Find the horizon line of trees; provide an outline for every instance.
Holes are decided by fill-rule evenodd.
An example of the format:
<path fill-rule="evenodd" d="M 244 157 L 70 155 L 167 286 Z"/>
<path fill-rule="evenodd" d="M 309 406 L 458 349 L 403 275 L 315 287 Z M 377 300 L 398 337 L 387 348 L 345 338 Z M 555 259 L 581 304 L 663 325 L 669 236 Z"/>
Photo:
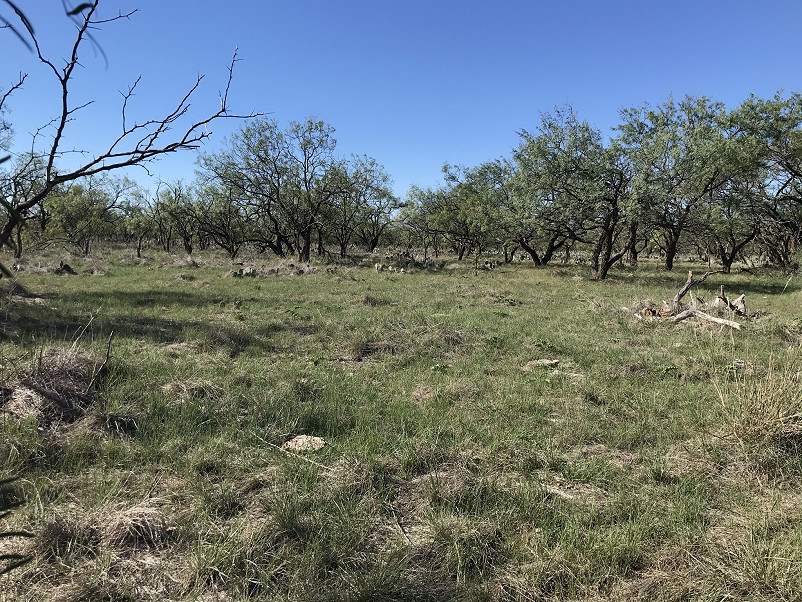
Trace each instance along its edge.
<path fill-rule="evenodd" d="M 520 130 L 518 145 L 510 155 L 472 167 L 444 165 L 444 184 L 433 188 L 412 187 L 403 201 L 392 194 L 390 176 L 374 159 L 364 156 L 337 157 L 333 126 L 311 118 L 282 128 L 266 116 L 250 120 L 217 152 L 199 156 L 195 181 L 162 183 L 153 195 L 131 181 L 102 174 L 57 187 L 31 208 L 25 200 L 40 193 L 43 168 L 28 156 L 0 173 L 0 192 L 10 207 L 27 207 L 12 237 L 16 257 L 22 254 L 24 246 L 63 240 L 88 255 L 95 240 L 112 239 L 135 243 L 138 254 L 148 242 L 169 251 L 179 247 L 190 255 L 197 249 L 222 248 L 233 260 L 244 246 L 308 262 L 313 254 L 345 256 L 354 245 L 371 252 L 381 245 L 423 250 L 424 255 L 453 251 L 460 259 L 484 253 L 502 253 L 507 261 L 522 253 L 537 266 L 581 254 L 590 264 L 591 277 L 603 280 L 616 262 L 636 263 L 643 252 L 659 253 L 670 271 L 681 250 L 716 259 L 725 271 L 748 252 L 785 269 L 791 268 L 802 231 L 802 96 L 778 94 L 768 100 L 752 96 L 732 110 L 706 97 L 691 97 L 621 110 L 621 121 L 609 140 L 567 106 L 542 115 L 537 131 Z"/>
<path fill-rule="evenodd" d="M 641 252 L 659 253 L 670 271 L 680 250 L 691 250 L 703 258 L 714 257 L 728 273 L 734 261 L 748 252 L 785 269 L 792 268 L 802 229 L 802 96 L 795 94 L 783 97 L 780 93 L 767 100 L 752 96 L 732 110 L 706 97 L 691 97 L 622 110 L 620 123 L 609 140 L 567 106 L 543 115 L 537 132 L 519 131 L 520 143 L 511 155 L 468 168 L 444 165 L 445 185 L 431 189 L 412 188 L 403 218 L 418 245 L 436 250 L 445 243 L 461 256 L 487 249 L 502 251 L 508 261 L 520 249 L 537 265 L 546 265 L 556 256 L 581 251 L 590 264 L 591 277 L 602 280 L 619 260 L 635 264 Z"/>

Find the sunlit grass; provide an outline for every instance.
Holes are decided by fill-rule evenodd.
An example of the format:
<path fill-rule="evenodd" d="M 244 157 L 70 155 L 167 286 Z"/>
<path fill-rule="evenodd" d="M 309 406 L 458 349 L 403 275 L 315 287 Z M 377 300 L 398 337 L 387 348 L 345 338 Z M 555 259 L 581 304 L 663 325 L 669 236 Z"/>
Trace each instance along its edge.
<path fill-rule="evenodd" d="M 94 401 L 68 421 L 45 421 L 33 408 L 27 418 L 6 412 L 0 423 L 1 476 L 21 475 L 30 503 L 14 514 L 13 523 L 38 533 L 29 548 L 37 559 L 5 580 L 13 600 L 66 599 L 192 600 L 222 592 L 236 600 L 659 599 L 751 599 L 788 599 L 801 579 L 794 563 L 782 561 L 799 539 L 797 523 L 779 518 L 799 515 L 795 432 L 777 432 L 767 414 L 794 387 L 796 373 L 786 368 L 802 337 L 794 307 L 800 291 L 788 277 L 735 275 L 712 278 L 693 294 L 711 301 L 720 284 L 746 296 L 752 316 L 740 333 L 703 323 L 664 324 L 638 316 L 639 302 L 671 299 L 686 277 L 646 263 L 636 270 L 614 271 L 607 282 L 589 282 L 581 265 L 538 269 L 515 263 L 475 274 L 471 266 L 437 272 L 377 273 L 369 267 L 319 266 L 309 274 L 230 278 L 224 260 L 200 255 L 196 269 L 167 256 L 155 256 L 138 266 L 130 258 L 111 255 L 98 276 L 59 277 L 30 270 L 19 278 L 36 300 L 3 299 L 1 363 L 9 392 L 35 376 L 48 349 L 76 349 L 92 360 L 88 378 L 105 357 L 112 332 L 109 367 L 93 386 Z M 320 451 L 294 454 L 280 447 L 297 434 L 323 437 L 327 444 Z M 759 433 L 759 448 L 743 445 Z"/>

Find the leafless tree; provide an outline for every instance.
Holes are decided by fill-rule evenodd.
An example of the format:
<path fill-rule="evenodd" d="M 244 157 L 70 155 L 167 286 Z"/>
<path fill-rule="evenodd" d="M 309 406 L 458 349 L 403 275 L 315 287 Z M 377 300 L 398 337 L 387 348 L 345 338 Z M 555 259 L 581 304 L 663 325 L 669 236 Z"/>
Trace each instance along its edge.
<path fill-rule="evenodd" d="M 97 10 L 101 0 L 94 0 L 70 9 L 65 5 L 65 13 L 75 23 L 76 31 L 68 57 L 58 63 L 45 55 L 30 21 L 8 1 L 21 25 L 16 27 L 4 16 L 0 25 L 8 28 L 28 46 L 46 71 L 57 79 L 61 101 L 59 114 L 34 133 L 28 155 L 31 164 L 41 164 L 43 176 L 37 192 L 6 206 L 6 218 L 0 234 L 0 239 L 9 240 L 16 227 L 24 220 L 34 215 L 37 208 L 56 187 L 81 178 L 132 166 L 144 166 L 161 156 L 187 149 L 195 149 L 211 134 L 209 127 L 212 122 L 226 118 L 248 118 L 258 114 L 236 115 L 229 112 L 228 96 L 238 55 L 235 51 L 228 69 L 228 78 L 224 89 L 219 94 L 219 108 L 196 121 L 189 118 L 190 99 L 197 91 L 203 79 L 202 74 L 166 115 L 136 123 L 128 119 L 127 110 L 139 82 L 138 78 L 123 95 L 121 110 L 121 130 L 100 153 L 87 155 L 80 166 L 61 171 L 56 162 L 66 152 L 63 143 L 65 132 L 75 120 L 76 114 L 93 103 L 74 104 L 70 92 L 74 72 L 86 47 L 93 48 L 105 57 L 92 32 L 105 25 L 131 17 L 137 11 L 122 12 L 110 17 L 101 17 Z M 21 74 L 18 82 L 0 97 L 0 107 L 6 102 L 10 94 L 22 85 L 28 74 Z M 17 168 L 26 169 L 26 161 L 17 161 Z"/>

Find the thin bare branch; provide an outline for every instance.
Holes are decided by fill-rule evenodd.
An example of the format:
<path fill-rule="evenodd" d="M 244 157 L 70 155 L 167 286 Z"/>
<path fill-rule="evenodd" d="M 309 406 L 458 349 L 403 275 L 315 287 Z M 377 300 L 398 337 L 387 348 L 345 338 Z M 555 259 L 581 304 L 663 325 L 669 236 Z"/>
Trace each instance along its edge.
<path fill-rule="evenodd" d="M 123 97 L 123 105 L 121 110 L 122 116 L 122 131 L 125 132 L 126 130 L 126 112 L 128 100 L 130 99 L 134 92 L 141 79 L 141 74 L 132 85 L 131 85 L 126 93 L 121 93 Z"/>
<path fill-rule="evenodd" d="M 10 6 L 22 23 L 31 38 L 35 39 L 34 29 L 32 25 L 25 15 L 14 3 L 9 0 L 3 0 L 9 6 Z M 30 50 L 32 50 L 32 46 L 19 30 L 15 28 L 13 24 L 0 15 L 0 22 L 4 23 L 3 28 L 7 28 L 11 30 L 20 41 Z"/>
<path fill-rule="evenodd" d="M 692 317 L 697 317 L 704 320 L 723 325 L 728 326 L 739 331 L 741 329 L 741 325 L 737 322 L 721 318 L 715 317 L 696 309 L 688 309 L 670 318 L 672 322 L 676 323 Z"/>
<path fill-rule="evenodd" d="M 228 118 L 242 119 L 262 115 L 256 112 L 245 115 L 236 115 L 228 112 L 228 96 L 233 78 L 234 66 L 238 60 L 235 50 L 228 69 L 228 76 L 224 90 L 218 93 L 220 105 L 216 112 L 181 127 L 181 134 L 171 135 L 172 130 L 189 114 L 191 106 L 190 100 L 199 88 L 204 76 L 199 74 L 195 81 L 169 112 L 162 117 L 131 125 L 128 118 L 129 102 L 133 97 L 141 77 L 124 93 L 121 110 L 122 130 L 106 149 L 72 170 L 60 172 L 56 170 L 56 160 L 67 152 L 61 148 L 67 127 L 77 113 L 92 102 L 70 107 L 70 87 L 75 68 L 79 63 L 79 50 L 86 41 L 93 43 L 90 31 L 99 25 L 130 17 L 136 10 L 106 19 L 95 19 L 98 0 L 73 8 L 71 16 L 77 29 L 69 57 L 60 68 L 44 55 L 36 37 L 31 36 L 38 59 L 57 79 L 60 87 L 61 109 L 58 116 L 34 133 L 31 144 L 31 156 L 42 161 L 44 173 L 42 190 L 21 201 L 15 208 L 19 219 L 12 216 L 6 223 L 0 234 L 8 236 L 29 210 L 44 200 L 56 186 L 85 177 L 127 167 L 141 167 L 147 171 L 145 164 L 163 155 L 182 150 L 198 148 L 203 141 L 211 135 L 210 124 L 217 119 Z M 53 127 L 55 132 L 45 151 L 36 152 L 44 130 Z M 16 88 L 24 81 L 23 76 Z"/>
<path fill-rule="evenodd" d="M 6 101 L 17 89 L 21 88 L 25 80 L 29 74 L 23 74 L 21 73 L 17 82 L 10 87 L 0 98 L 0 111 L 4 105 Z"/>

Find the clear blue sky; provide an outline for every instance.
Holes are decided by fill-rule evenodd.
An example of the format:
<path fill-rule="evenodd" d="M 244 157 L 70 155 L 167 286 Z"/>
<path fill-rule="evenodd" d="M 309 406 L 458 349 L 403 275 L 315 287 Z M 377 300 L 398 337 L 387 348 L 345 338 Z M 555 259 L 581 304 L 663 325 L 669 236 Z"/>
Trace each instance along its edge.
<path fill-rule="evenodd" d="M 217 92 L 225 85 L 228 63 L 236 47 L 239 51 L 229 108 L 238 113 L 264 112 L 284 125 L 313 115 L 335 127 L 339 155 L 368 154 L 386 167 L 402 197 L 411 185 L 430 186 L 440 183 L 442 163 L 472 165 L 506 155 L 517 145 L 519 129 L 536 130 L 541 113 L 565 104 L 606 133 L 619 122 L 619 108 L 662 103 L 668 96 L 707 95 L 732 107 L 753 93 L 762 97 L 802 90 L 801 2 L 797 0 L 554 0 L 550 1 L 292 0 L 132 0 L 102 2 L 103 15 L 138 8 L 130 20 L 110 24 L 94 34 L 108 58 L 108 65 L 87 46 L 74 90 L 76 103 L 95 98 L 95 104 L 77 115 L 66 136 L 70 147 L 97 151 L 120 130 L 120 92 L 142 76 L 129 118 L 161 116 L 188 88 L 199 73 L 206 77 L 191 106 L 196 115 L 217 110 Z M 31 133 L 57 113 L 57 83 L 7 31 L 0 31 L 0 87 L 7 88 L 19 71 L 31 73 L 27 84 L 8 103 L 16 134 L 16 152 L 25 149 Z M 19 1 L 52 56 L 66 56 L 72 27 L 56 3 Z M 153 178 L 192 180 L 195 154 L 187 153 L 152 165 L 152 178 L 140 170 L 130 174 L 144 185 L 154 187 Z M 233 121 L 216 124 L 204 150 L 213 153 L 242 123 Z"/>

